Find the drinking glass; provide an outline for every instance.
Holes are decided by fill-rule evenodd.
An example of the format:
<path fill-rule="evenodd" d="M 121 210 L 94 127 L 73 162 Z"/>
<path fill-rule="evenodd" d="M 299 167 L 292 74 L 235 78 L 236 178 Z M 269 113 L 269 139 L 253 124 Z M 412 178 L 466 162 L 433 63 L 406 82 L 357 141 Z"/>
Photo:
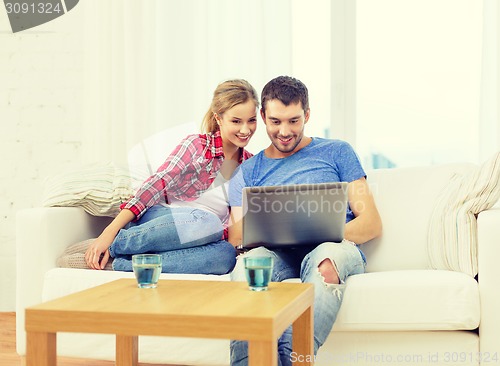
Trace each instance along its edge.
<path fill-rule="evenodd" d="M 139 288 L 156 288 L 158 282 L 162 267 L 162 259 L 161 255 L 155 254 L 139 254 L 132 256 L 132 260 L 133 270 L 135 274 Z"/>
<path fill-rule="evenodd" d="M 251 257 L 243 257 L 245 267 L 245 271 L 248 284 L 250 290 L 255 291 L 266 291 L 268 288 L 268 284 L 270 280 L 272 273 L 274 261 L 274 257 L 265 256 L 255 257 L 249 256 Z"/>

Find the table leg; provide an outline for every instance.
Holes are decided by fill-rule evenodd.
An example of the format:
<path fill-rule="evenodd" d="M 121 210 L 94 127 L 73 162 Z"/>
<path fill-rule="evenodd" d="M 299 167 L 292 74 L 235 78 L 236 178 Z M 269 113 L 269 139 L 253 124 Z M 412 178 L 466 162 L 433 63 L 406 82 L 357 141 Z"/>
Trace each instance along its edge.
<path fill-rule="evenodd" d="M 314 328 L 313 309 L 311 305 L 293 324 L 293 333 L 292 344 L 293 354 L 296 356 L 293 360 L 293 366 L 310 366 L 314 365 L 314 356 L 313 333 Z"/>
<path fill-rule="evenodd" d="M 269 366 L 277 366 L 277 341 L 249 341 L 248 346 L 249 366 L 260 366 L 264 365 Z"/>
<path fill-rule="evenodd" d="M 57 364 L 56 347 L 56 333 L 27 332 L 26 366 L 53 366 Z"/>
<path fill-rule="evenodd" d="M 138 366 L 138 336 L 132 336 L 116 335 L 116 366 Z"/>

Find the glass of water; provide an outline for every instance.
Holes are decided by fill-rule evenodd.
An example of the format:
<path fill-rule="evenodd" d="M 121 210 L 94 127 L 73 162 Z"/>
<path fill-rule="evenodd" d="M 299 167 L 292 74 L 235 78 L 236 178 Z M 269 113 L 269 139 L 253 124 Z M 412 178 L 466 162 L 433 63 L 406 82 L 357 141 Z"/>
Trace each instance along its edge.
<path fill-rule="evenodd" d="M 243 257 L 245 267 L 245 271 L 248 284 L 250 290 L 255 291 L 266 291 L 268 288 L 268 284 L 270 280 L 272 273 L 274 261 L 274 257 L 265 256 Z"/>
<path fill-rule="evenodd" d="M 133 269 L 139 288 L 156 288 L 158 282 L 162 267 L 162 259 L 161 255 L 155 254 L 140 254 L 132 256 L 132 261 Z"/>

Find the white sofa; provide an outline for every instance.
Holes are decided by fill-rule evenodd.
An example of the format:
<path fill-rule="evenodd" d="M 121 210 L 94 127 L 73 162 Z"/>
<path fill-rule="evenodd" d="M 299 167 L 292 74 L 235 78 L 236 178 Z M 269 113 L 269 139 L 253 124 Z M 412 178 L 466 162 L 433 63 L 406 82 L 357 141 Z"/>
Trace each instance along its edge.
<path fill-rule="evenodd" d="M 427 230 L 434 202 L 454 173 L 470 171 L 475 166 L 468 164 L 453 164 L 444 166 L 368 171 L 368 179 L 384 224 L 383 236 L 362 246 L 368 260 L 367 273 L 349 277 L 342 306 L 332 333 L 316 357 L 316 365 L 419 365 L 423 364 L 478 365 L 481 358 L 485 364 L 500 362 L 500 293 L 497 288 L 500 277 L 500 209 L 495 208 L 482 212 L 478 217 L 478 280 L 459 272 L 430 269 L 427 248 Z M 24 308 L 35 304 L 122 277 L 132 277 L 133 273 L 56 268 L 56 259 L 67 245 L 96 236 L 108 222 L 110 218 L 92 217 L 79 208 L 62 207 L 58 208 L 36 208 L 19 211 L 17 217 L 17 352 L 25 355 Z M 229 365 L 229 341 L 223 340 L 140 337 L 140 361 L 181 365 Z M 58 339 L 58 354 L 63 356 L 105 359 L 114 359 L 114 337 L 110 335 L 87 335 L 59 334 Z M 163 278 L 212 279 L 228 280 L 228 276 L 176 275 L 161 274 Z"/>

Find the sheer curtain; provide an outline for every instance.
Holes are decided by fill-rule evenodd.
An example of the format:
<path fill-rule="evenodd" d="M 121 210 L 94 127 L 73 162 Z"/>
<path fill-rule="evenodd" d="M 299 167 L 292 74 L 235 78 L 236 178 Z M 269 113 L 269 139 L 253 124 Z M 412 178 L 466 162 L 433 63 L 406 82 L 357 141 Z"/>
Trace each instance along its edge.
<path fill-rule="evenodd" d="M 357 0 L 339 0 L 307 2 L 300 0 L 216 0 L 145 0 L 130 2 L 119 0 L 87 0 L 79 5 L 85 8 L 85 89 L 82 156 L 85 162 L 107 161 L 124 162 L 131 148 L 160 133 L 170 134 L 168 128 L 189 123 L 198 127 L 210 101 L 212 91 L 219 82 L 231 78 L 247 78 L 259 92 L 266 81 L 280 74 L 290 74 L 303 80 L 310 89 L 313 122 L 308 125 L 308 132 L 318 136 L 326 128 L 317 125 L 324 122 L 329 128 L 325 135 L 346 140 L 355 145 L 359 142 L 356 135 L 357 65 L 356 26 Z M 483 161 L 500 147 L 499 92 L 500 88 L 499 53 L 500 31 L 498 25 L 500 7 L 496 0 L 483 0 L 484 19 L 479 134 L 479 160 Z M 255 152 L 268 144 L 263 125 L 249 146 Z M 176 129 L 168 136 L 175 144 L 182 136 L 182 129 Z"/>
<path fill-rule="evenodd" d="M 488 159 L 495 152 L 500 150 L 500 54 L 500 28 L 498 24 L 500 17 L 500 7 L 497 0 L 484 0 L 483 5 L 483 37 L 482 60 L 481 98 L 480 107 L 480 124 L 479 128 L 480 144 L 480 157 L 481 161 Z"/>
<path fill-rule="evenodd" d="M 126 157 L 124 148 L 132 143 L 135 136 L 142 136 L 144 129 L 144 123 L 153 117 L 155 91 L 154 84 L 155 52 L 156 1 L 137 2 L 131 7 L 128 2 L 116 0 L 108 1 L 88 0 L 82 3 L 85 8 L 84 81 L 84 114 L 82 130 L 82 155 L 84 162 L 114 161 L 122 163 Z"/>
<path fill-rule="evenodd" d="M 103 1 L 87 0 L 81 4 L 85 7 L 85 87 L 82 158 L 86 163 L 104 161 L 126 163 L 128 151 L 149 137 L 163 132 L 170 127 L 191 123 L 198 127 L 209 105 L 212 93 L 218 83 L 231 78 L 246 78 L 259 92 L 266 81 L 280 74 L 288 74 L 292 72 L 291 17 L 292 2 L 286 0 L 270 1 L 260 0 L 221 0 L 215 1 L 193 0 L 145 0 L 132 2 L 120 0 Z M 172 133 L 168 138 L 177 142 L 183 137 Z M 262 127 L 259 132 L 262 137 L 264 132 Z"/>
<path fill-rule="evenodd" d="M 356 0 L 331 0 L 331 21 L 331 91 L 330 96 L 331 104 L 331 137 L 345 140 L 354 146 L 356 145 L 356 43 Z"/>

